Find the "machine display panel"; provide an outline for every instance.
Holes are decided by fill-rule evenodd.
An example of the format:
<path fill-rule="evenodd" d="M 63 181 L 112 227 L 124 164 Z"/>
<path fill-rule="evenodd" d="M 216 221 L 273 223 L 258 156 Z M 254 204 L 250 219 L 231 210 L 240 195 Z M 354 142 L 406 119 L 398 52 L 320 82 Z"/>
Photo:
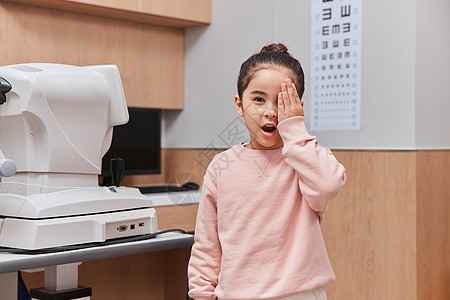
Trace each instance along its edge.
<path fill-rule="evenodd" d="M 102 171 L 101 176 L 106 180 L 111 179 L 110 164 L 110 159 L 117 157 L 124 159 L 124 171 L 123 175 L 158 174 L 161 172 L 161 109 L 156 109 L 129 107 L 129 120 L 127 124 L 115 126 L 113 130 L 113 137 L 110 149 L 107 151 L 102 160 Z"/>

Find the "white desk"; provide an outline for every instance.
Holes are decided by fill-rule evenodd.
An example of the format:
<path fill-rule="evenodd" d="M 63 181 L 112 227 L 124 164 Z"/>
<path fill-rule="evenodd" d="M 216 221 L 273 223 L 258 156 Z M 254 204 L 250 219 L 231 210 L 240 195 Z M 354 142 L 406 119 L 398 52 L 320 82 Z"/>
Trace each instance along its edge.
<path fill-rule="evenodd" d="M 155 193 L 143 194 L 152 200 L 153 207 L 166 206 L 182 205 L 199 203 L 199 201 L 201 194 L 201 190 L 190 190 L 192 191 L 187 191 L 171 193 Z"/>
<path fill-rule="evenodd" d="M 93 260 L 151 252 L 188 247 L 192 245 L 194 241 L 193 236 L 188 234 L 166 233 L 155 238 L 141 241 L 102 246 L 69 251 L 45 254 L 24 255 L 20 254 L 0 253 L 0 293 L 2 300 L 17 300 L 17 272 L 22 270 L 61 265 L 66 265 Z"/>

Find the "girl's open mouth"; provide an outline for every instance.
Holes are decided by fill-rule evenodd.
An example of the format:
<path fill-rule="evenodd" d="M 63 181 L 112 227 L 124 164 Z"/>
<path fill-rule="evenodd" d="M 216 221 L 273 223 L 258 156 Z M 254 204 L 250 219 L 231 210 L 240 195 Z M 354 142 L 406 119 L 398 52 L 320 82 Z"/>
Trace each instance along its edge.
<path fill-rule="evenodd" d="M 262 128 L 264 136 L 270 137 L 271 136 L 275 133 L 276 127 L 273 125 L 265 125 L 263 126 L 262 127 Z"/>

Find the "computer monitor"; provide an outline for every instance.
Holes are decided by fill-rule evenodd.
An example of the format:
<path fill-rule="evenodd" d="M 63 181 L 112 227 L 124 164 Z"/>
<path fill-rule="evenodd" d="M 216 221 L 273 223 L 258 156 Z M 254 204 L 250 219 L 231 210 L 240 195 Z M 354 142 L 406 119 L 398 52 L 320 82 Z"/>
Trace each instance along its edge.
<path fill-rule="evenodd" d="M 161 109 L 156 109 L 129 107 L 129 120 L 127 124 L 114 127 L 112 142 L 108 151 L 104 156 L 102 160 L 102 169 L 101 176 L 103 177 L 104 185 L 111 185 L 110 159 L 117 157 L 124 159 L 124 171 L 123 175 L 156 174 L 161 174 Z"/>

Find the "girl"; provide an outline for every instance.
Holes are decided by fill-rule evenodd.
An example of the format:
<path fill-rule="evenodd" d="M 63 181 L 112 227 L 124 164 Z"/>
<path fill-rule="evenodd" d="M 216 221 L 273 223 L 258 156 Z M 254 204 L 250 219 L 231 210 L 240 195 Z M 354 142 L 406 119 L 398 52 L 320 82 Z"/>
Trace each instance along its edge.
<path fill-rule="evenodd" d="M 307 132 L 301 98 L 304 90 L 304 75 L 300 63 L 288 53 L 287 48 L 281 44 L 270 44 L 242 64 L 238 80 L 238 94 L 235 98 L 235 104 L 238 114 L 243 117 L 250 136 L 249 143 L 236 145 L 214 157 L 205 174 L 197 218 L 194 244 L 188 270 L 191 297 L 197 300 L 205 299 L 236 300 L 277 299 L 327 299 L 323 287 L 333 282 L 335 277 L 328 258 L 320 227 L 329 200 L 338 194 L 346 179 L 344 167 L 338 162 L 329 150 L 319 145 L 316 138 Z"/>

